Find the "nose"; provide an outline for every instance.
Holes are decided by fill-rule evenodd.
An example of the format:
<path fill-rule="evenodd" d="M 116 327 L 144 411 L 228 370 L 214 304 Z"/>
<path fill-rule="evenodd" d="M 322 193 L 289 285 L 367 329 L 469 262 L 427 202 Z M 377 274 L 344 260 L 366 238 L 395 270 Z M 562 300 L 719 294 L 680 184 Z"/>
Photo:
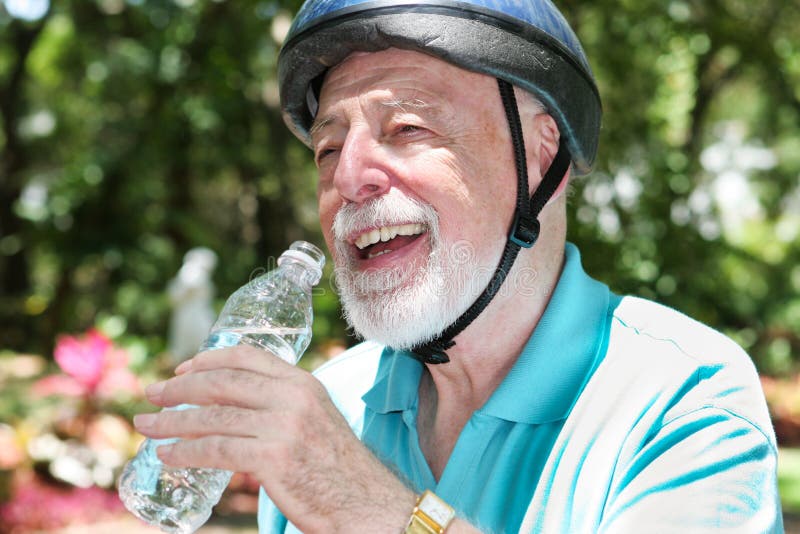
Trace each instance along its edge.
<path fill-rule="evenodd" d="M 341 197 L 350 202 L 362 203 L 371 198 L 380 196 L 388 192 L 391 186 L 390 176 L 386 168 L 387 163 L 379 143 L 371 134 L 367 128 L 351 128 L 340 152 L 337 167 L 334 174 L 333 181 L 334 185 Z"/>

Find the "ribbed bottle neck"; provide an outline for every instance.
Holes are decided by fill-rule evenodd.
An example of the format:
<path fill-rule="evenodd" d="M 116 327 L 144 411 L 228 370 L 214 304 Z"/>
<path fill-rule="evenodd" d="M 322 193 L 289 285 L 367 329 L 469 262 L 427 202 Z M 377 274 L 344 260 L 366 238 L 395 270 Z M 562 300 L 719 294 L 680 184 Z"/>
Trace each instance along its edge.
<path fill-rule="evenodd" d="M 325 260 L 324 254 L 319 248 L 312 244 L 304 241 L 296 241 L 278 258 L 278 264 L 281 269 L 285 267 L 291 270 L 300 269 L 304 274 L 295 276 L 301 276 L 303 282 L 308 284 L 309 287 L 317 284 L 321 278 Z"/>
<path fill-rule="evenodd" d="M 294 283 L 303 288 L 309 290 L 318 283 L 320 276 L 319 271 L 311 267 L 304 262 L 291 258 L 282 259 L 279 269 L 283 272 L 286 277 Z"/>

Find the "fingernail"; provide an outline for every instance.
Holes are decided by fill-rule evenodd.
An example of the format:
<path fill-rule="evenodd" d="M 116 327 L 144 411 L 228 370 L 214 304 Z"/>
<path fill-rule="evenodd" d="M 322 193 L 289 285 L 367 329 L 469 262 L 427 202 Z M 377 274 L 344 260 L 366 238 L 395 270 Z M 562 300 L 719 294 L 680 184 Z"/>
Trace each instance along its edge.
<path fill-rule="evenodd" d="M 148 397 L 156 400 L 160 398 L 164 389 L 164 382 L 158 382 L 150 385 L 145 388 L 145 392 Z"/>
<path fill-rule="evenodd" d="M 192 363 L 191 365 L 192 360 L 186 360 L 177 366 L 174 371 L 176 375 L 182 374 L 188 372 L 191 368 Z"/>
<path fill-rule="evenodd" d="M 156 414 L 139 414 L 133 417 L 134 426 L 140 429 L 146 429 L 151 427 L 154 423 L 156 418 Z"/>

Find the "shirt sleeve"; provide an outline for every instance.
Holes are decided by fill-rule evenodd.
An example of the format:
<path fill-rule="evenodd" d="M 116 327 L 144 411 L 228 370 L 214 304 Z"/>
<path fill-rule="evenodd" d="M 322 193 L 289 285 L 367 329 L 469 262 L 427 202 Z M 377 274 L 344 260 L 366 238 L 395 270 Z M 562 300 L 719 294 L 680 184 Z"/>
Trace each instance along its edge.
<path fill-rule="evenodd" d="M 726 532 L 733 533 L 783 533 L 783 526 L 776 476 L 777 454 L 773 441 L 751 422 L 721 408 L 705 407 L 676 418 L 664 424 L 631 461 L 611 487 L 599 531 L 606 534 L 635 532 L 686 533 Z"/>

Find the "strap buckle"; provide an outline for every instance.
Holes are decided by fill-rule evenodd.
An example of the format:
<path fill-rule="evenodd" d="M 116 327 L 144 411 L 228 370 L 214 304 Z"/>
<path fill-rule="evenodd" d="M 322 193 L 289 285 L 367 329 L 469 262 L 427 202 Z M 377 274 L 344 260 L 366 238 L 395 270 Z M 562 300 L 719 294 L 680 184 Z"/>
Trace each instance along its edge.
<path fill-rule="evenodd" d="M 509 236 L 509 240 L 523 248 L 530 248 L 537 242 L 540 232 L 540 224 L 537 218 L 523 217 L 518 208 L 515 212 L 513 224 Z"/>

